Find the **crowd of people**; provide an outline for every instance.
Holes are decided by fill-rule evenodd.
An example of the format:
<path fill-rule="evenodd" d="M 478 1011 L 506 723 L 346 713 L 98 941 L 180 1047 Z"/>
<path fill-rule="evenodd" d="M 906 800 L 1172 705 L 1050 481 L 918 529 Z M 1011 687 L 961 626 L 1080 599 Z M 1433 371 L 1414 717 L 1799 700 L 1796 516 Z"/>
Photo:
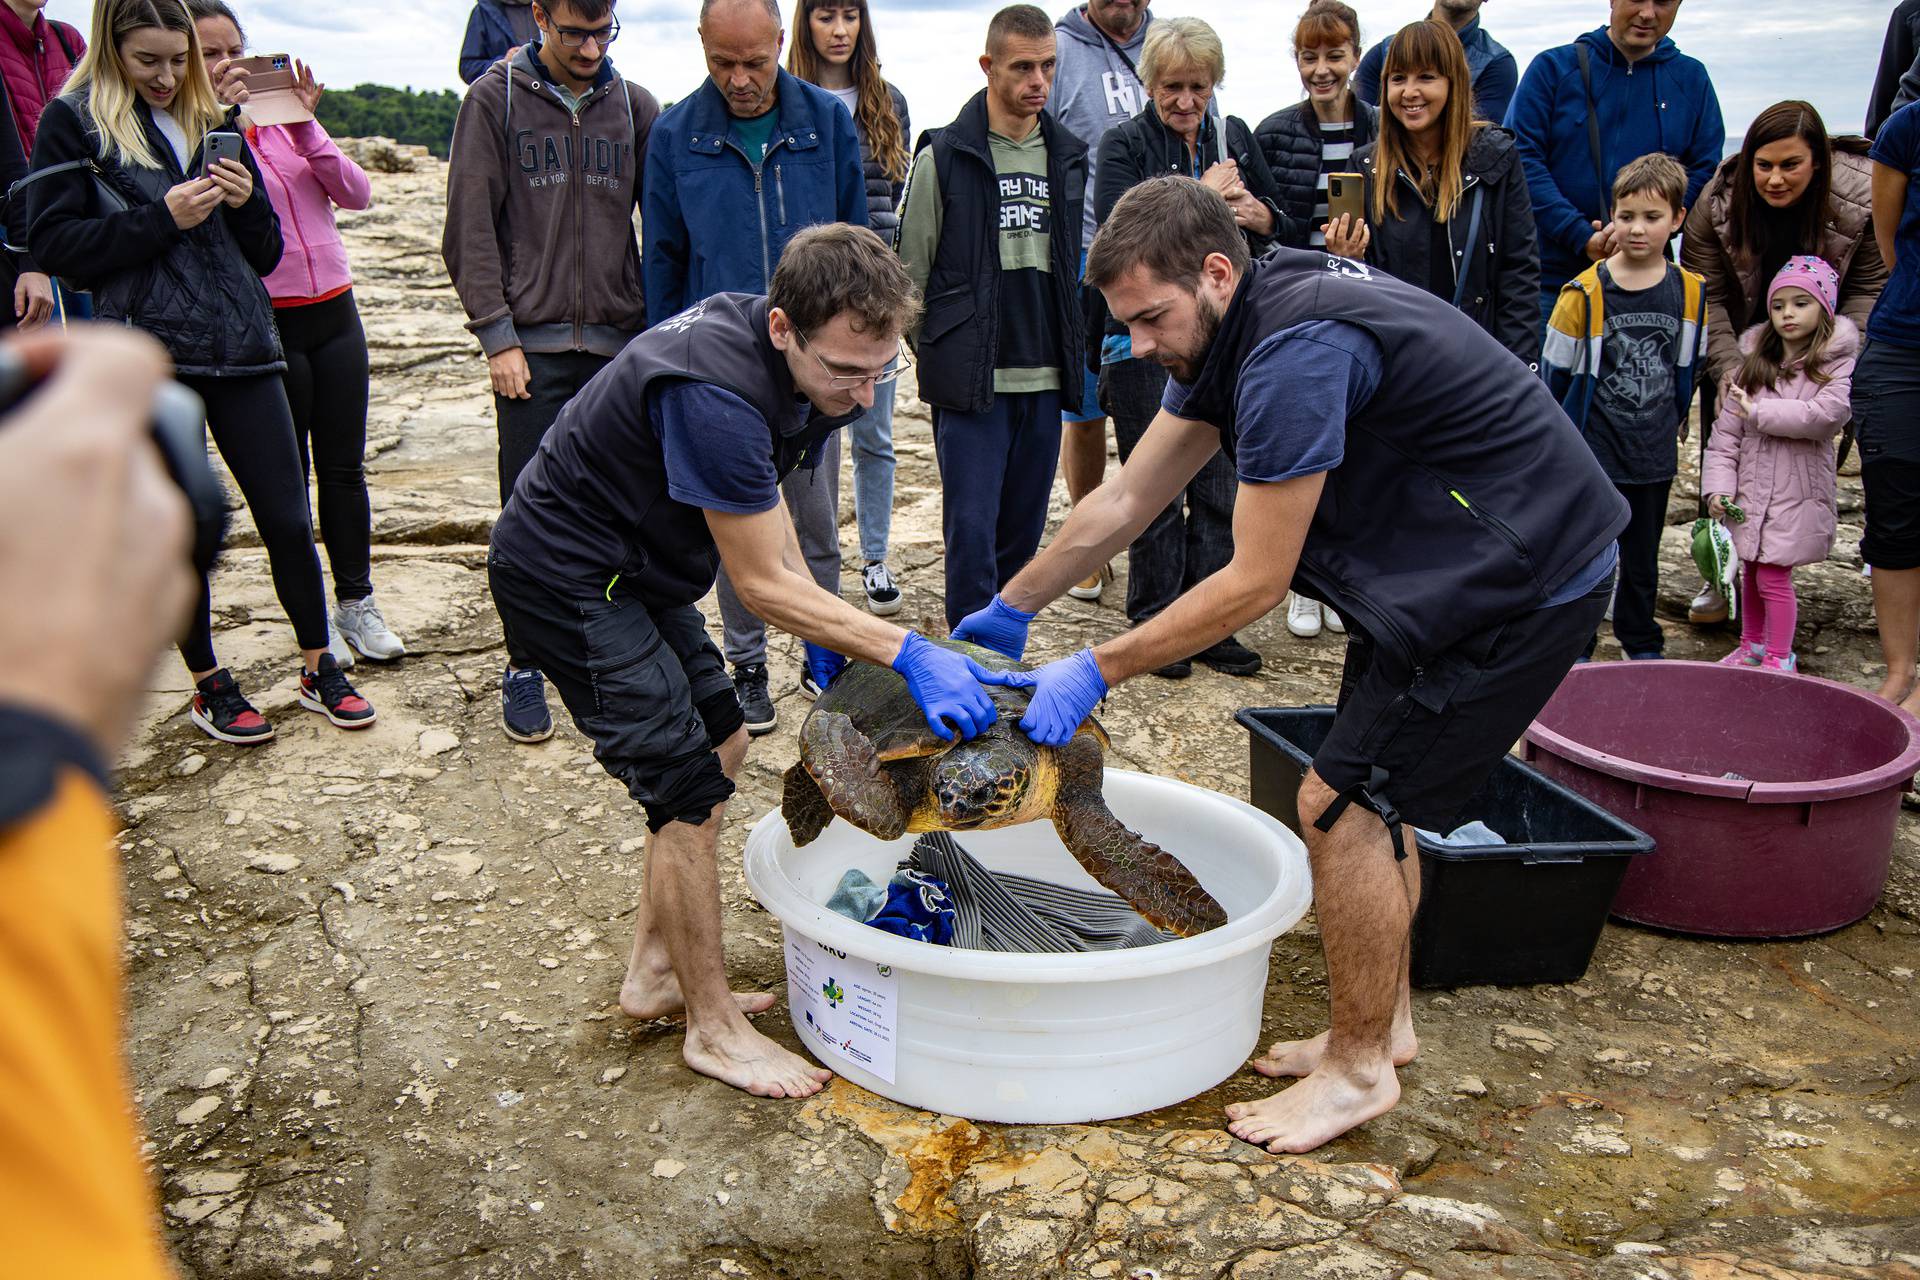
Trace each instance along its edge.
<path fill-rule="evenodd" d="M 727 990 L 715 864 L 718 833 L 750 737 L 775 729 L 767 627 L 803 640 L 802 692 L 817 696 L 852 658 L 893 666 L 938 735 L 973 737 L 996 715 L 983 685 L 1030 685 L 1029 735 L 1062 746 L 1122 679 L 1262 668 L 1238 632 L 1284 602 L 1291 633 L 1347 635 L 1340 713 L 1301 794 L 1333 998 L 1328 1035 L 1273 1047 L 1254 1066 L 1298 1085 L 1229 1111 L 1233 1133 L 1274 1150 L 1306 1151 L 1390 1108 L 1414 1052 L 1405 943 L 1420 884 L 1400 823 L 1443 828 L 1610 618 L 1626 659 L 1663 656 L 1655 600 L 1672 484 L 1697 417 L 1703 515 L 1728 522 L 1743 565 L 1734 664 L 1795 671 L 1793 570 L 1832 551 L 1838 466 L 1857 447 L 1888 700 L 1920 711 L 1920 0 L 1895 8 L 1862 137 L 1834 134 L 1808 102 L 1775 103 L 1731 155 L 1713 82 L 1672 39 L 1682 0 L 1607 0 L 1605 23 L 1520 65 L 1481 23 L 1481 0 L 1453 0 L 1368 46 L 1349 3 L 1311 0 L 1291 31 L 1303 97 L 1250 125 L 1218 108 L 1229 52 L 1208 22 L 1126 0 L 1088 0 L 1057 19 L 1023 3 L 993 14 L 978 61 L 984 85 L 951 122 L 913 134 L 906 88 L 886 80 L 871 0 L 741 0 L 702 0 L 698 30 L 709 76 L 670 109 L 614 66 L 615 0 L 477 0 L 458 61 L 467 89 L 452 143 L 442 256 L 487 366 L 497 428 L 500 507 L 487 567 L 505 638 L 501 723 L 521 743 L 554 733 L 548 687 L 644 811 L 651 839 L 620 1006 L 637 1019 L 685 1013 L 690 1067 L 764 1097 L 808 1096 L 828 1077 L 748 1023 L 772 997 Z M 346 672 L 406 653 L 374 598 L 367 477 L 368 352 L 333 211 L 367 207 L 371 183 L 316 122 L 254 123 L 243 18 L 223 0 L 96 0 L 89 35 L 44 18 L 41 0 L 0 0 L 0 173 L 14 329 L 92 315 L 149 335 L 204 405 L 206 426 L 254 519 L 300 656 L 298 704 L 351 731 L 376 719 Z M 1061 594 L 1097 601 L 1127 553 L 1126 629 L 1105 643 L 1011 676 L 885 621 L 904 601 L 890 561 L 895 381 L 909 367 L 928 407 L 941 487 L 945 621 L 954 636 L 1020 659 L 1041 608 Z M 0 873 L 47 858 L 49 831 L 101 826 L 97 792 L 139 682 L 123 654 L 85 699 L 22 683 L 1 707 L 9 749 L 52 762 L 0 791 Z M 214 653 L 210 590 L 151 570 L 112 607 L 148 610 L 115 638 L 182 633 L 194 726 L 224 743 L 257 745 L 275 732 Z M 9 452 L 58 451 L 42 420 L 85 399 L 91 376 L 126 417 L 163 368 L 150 346 L 44 335 L 13 340 L 51 376 L 32 432 L 0 433 Z M 100 1118 L 124 1089 L 95 1063 L 94 1090 L 54 1089 L 59 1108 L 0 1120 L 28 1135 L 85 1134 L 137 1185 L 125 1125 Z M 158 534 L 132 553 L 125 506 L 73 545 L 128 574 L 178 541 Z M 101 987 L 114 950 L 94 905 L 51 960 Z M 841 599 L 841 440 L 851 455 L 862 608 Z M 115 1274 L 147 1274 L 138 1224 L 93 1238 Z M 296 63 L 291 93 L 310 118 L 325 89 Z M 1056 473 L 1073 512 L 1042 551 Z M 1730 603 L 1706 583 L 1688 617 L 1719 623 Z M 0 1011 L 34 1007 L 0 969 Z M 721 644 L 698 606 L 717 590 Z"/>

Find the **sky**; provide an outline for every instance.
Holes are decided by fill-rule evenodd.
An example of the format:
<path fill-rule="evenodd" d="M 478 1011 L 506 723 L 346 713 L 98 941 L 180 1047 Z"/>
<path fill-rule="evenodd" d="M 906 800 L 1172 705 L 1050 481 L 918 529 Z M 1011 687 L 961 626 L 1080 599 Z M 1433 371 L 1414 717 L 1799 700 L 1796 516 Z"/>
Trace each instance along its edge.
<path fill-rule="evenodd" d="M 1683 51 L 1705 62 L 1721 100 L 1732 150 L 1758 110 L 1787 97 L 1810 100 L 1834 132 L 1859 131 L 1892 0 L 1685 0 L 1672 35 Z M 342 88 L 365 82 L 433 89 L 463 89 L 454 67 L 472 0 L 324 0 L 231 0 L 257 53 L 290 53 L 311 62 L 322 82 Z M 987 20 L 999 4 L 948 0 L 871 0 L 884 73 L 907 96 L 916 131 L 947 122 L 982 84 L 977 58 Z M 1306 0 L 1186 0 L 1158 4 L 1157 15 L 1199 15 L 1218 29 L 1229 55 L 1221 105 L 1251 123 L 1303 97 L 1288 48 L 1291 27 Z M 697 87 L 704 73 L 695 28 L 698 0 L 616 0 L 624 31 L 614 49 L 615 65 L 668 102 Z M 1605 24 L 1605 0 L 1488 0 L 1482 16 L 1487 29 L 1525 65 L 1534 53 Z M 1357 0 L 1367 43 L 1427 14 L 1424 0 Z M 87 31 L 91 8 L 78 0 L 51 0 L 47 12 Z M 1048 12 L 1065 13 L 1068 0 L 1056 0 Z"/>

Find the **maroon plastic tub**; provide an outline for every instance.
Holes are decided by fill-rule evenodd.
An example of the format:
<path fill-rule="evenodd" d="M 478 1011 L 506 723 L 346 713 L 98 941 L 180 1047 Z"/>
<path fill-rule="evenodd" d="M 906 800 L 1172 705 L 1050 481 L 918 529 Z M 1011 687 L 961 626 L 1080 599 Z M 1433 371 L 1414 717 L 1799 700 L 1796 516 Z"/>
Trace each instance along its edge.
<path fill-rule="evenodd" d="M 1831 931 L 1860 919 L 1872 909 L 1885 886 L 1902 795 L 1920 768 L 1920 720 L 1858 688 L 1801 675 L 1678 660 L 1577 665 L 1526 733 L 1524 756 L 1535 767 L 1655 838 L 1654 853 L 1632 861 L 1612 906 L 1618 918 L 1682 932 L 1733 937 L 1792 937 Z"/>

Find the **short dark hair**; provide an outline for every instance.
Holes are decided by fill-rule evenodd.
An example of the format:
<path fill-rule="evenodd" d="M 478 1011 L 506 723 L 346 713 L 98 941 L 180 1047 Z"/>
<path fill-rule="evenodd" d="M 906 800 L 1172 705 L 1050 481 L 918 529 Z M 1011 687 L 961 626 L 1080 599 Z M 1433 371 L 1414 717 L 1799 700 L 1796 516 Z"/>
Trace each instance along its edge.
<path fill-rule="evenodd" d="M 783 252 L 768 291 L 769 302 L 783 311 L 796 328 L 809 336 L 841 313 L 849 313 L 856 332 L 903 334 L 917 318 L 920 306 L 912 281 L 897 255 L 870 229 L 840 222 L 813 226 L 794 236 Z"/>
<path fill-rule="evenodd" d="M 1655 196 L 1668 203 L 1677 216 L 1683 209 L 1688 181 L 1687 171 L 1670 155 L 1656 152 L 1641 156 L 1621 168 L 1615 177 L 1610 208 L 1629 196 L 1642 194 Z"/>
<path fill-rule="evenodd" d="M 769 13 L 778 28 L 784 24 L 778 0 L 761 0 L 762 7 Z M 710 11 L 717 0 L 702 0 L 698 15 L 697 25 L 703 29 Z M 613 0 L 606 0 L 610 8 Z"/>
<path fill-rule="evenodd" d="M 244 29 L 233 10 L 222 0 L 186 0 L 186 7 L 191 17 L 195 20 L 222 18 L 231 22 L 244 44 L 246 40 Z"/>
<path fill-rule="evenodd" d="M 1037 40 L 1054 38 L 1055 31 L 1053 22 L 1042 9 L 1030 4 L 1014 4 L 1001 9 L 992 17 L 987 31 L 986 50 L 990 56 L 1009 36 Z"/>
<path fill-rule="evenodd" d="M 591 22 L 595 22 L 608 15 L 614 7 L 614 0 L 534 0 L 549 17 L 553 18 L 553 9 L 560 5 L 565 5 L 576 13 L 580 19 Z"/>
<path fill-rule="evenodd" d="M 1154 178 L 1133 187 L 1122 196 L 1095 237 L 1087 258 L 1086 280 L 1096 288 L 1108 287 L 1137 266 L 1145 266 L 1155 277 L 1191 290 L 1200 276 L 1206 258 L 1215 253 L 1227 256 L 1237 272 L 1245 272 L 1250 261 L 1246 241 L 1223 196 L 1192 178 L 1168 175 Z"/>

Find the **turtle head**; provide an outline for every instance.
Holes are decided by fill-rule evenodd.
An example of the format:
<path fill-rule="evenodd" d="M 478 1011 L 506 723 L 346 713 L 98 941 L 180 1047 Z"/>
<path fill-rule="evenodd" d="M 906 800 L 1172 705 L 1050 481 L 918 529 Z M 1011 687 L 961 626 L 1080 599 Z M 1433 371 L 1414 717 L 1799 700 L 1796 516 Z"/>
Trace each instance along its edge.
<path fill-rule="evenodd" d="M 957 830 L 1000 826 L 1021 812 L 1033 780 L 1035 756 L 1031 745 L 1022 739 L 990 734 L 952 747 L 935 764 L 931 785 L 944 827 Z"/>

